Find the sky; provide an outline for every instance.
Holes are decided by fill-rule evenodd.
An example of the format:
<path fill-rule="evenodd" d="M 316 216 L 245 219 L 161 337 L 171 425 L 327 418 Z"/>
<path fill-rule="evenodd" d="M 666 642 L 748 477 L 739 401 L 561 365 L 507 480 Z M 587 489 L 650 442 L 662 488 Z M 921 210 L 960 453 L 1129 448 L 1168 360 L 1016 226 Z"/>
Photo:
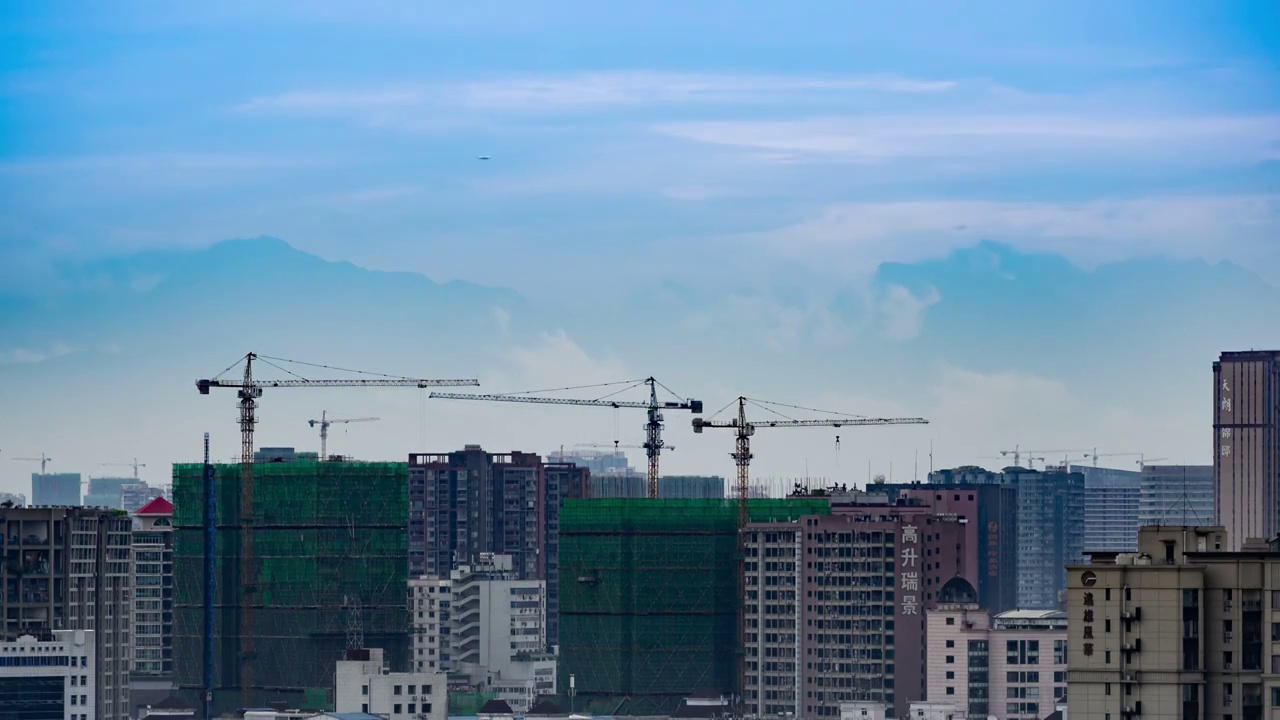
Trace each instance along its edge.
<path fill-rule="evenodd" d="M 474 2 L 454 9 L 396 2 L 6 3 L 0 25 L 0 300 L 0 457 L 50 454 L 56 469 L 101 472 L 99 463 L 143 458 L 155 480 L 202 429 L 232 430 L 230 408 L 185 396 L 191 380 L 253 350 L 380 371 L 480 375 L 488 391 L 556 387 L 659 374 L 717 408 L 740 393 L 849 412 L 931 416 L 928 430 L 877 430 L 861 447 L 846 435 L 838 455 L 828 433 L 761 441 L 760 474 L 846 476 L 854 466 L 901 474 L 932 446 L 940 462 L 999 464 L 998 451 L 1014 444 L 1172 454 L 1207 463 L 1206 368 L 1225 342 L 1256 348 L 1280 341 L 1273 323 L 1280 261 L 1280 10 L 1271 2 L 916 2 L 702 3 Z M 219 241 L 278 237 L 303 256 L 475 287 L 443 301 L 473 321 L 441 343 L 412 345 L 387 305 L 407 301 L 320 271 L 290 291 L 256 285 L 249 319 L 234 333 L 218 292 L 163 294 L 182 256 L 203 264 Z M 281 401 L 291 420 L 273 430 L 282 442 L 315 443 L 301 419 L 322 409 L 387 418 L 349 431 L 350 452 L 399 458 L 423 442 L 534 449 L 614 439 L 613 418 L 586 420 L 568 411 L 455 405 L 425 413 L 420 399 L 381 395 Z M 683 418 L 672 471 L 731 474 L 722 448 L 688 434 Z M 184 331 L 158 311 L 177 308 L 206 317 L 206 342 L 164 343 Z M 1142 375 L 1152 342 L 1179 359 L 1165 375 Z M 1237 291 L 1262 306 L 1257 314 L 1204 309 Z M 307 338 L 338 328 L 364 342 L 311 347 Z M 22 488 L 26 464 L 2 462 L 0 487 Z M 297 297 L 313 298 L 348 324 L 316 316 Z M 269 264 L 276 256 L 263 245 L 235 262 Z M 985 293 L 987 284 L 1018 275 L 1017 292 Z M 106 267 L 129 275 L 120 287 L 99 282 Z M 620 439 L 639 443 L 636 417 Z M 1056 291 L 1090 286 L 1091 296 Z"/>

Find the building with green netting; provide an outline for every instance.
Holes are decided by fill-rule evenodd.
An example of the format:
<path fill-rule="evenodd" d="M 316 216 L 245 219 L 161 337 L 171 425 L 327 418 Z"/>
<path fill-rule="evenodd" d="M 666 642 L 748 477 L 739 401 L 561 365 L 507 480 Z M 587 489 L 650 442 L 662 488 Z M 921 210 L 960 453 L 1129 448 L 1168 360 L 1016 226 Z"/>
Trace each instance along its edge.
<path fill-rule="evenodd" d="M 214 702 L 217 712 L 280 702 L 296 708 L 331 709 L 335 667 L 351 639 L 363 638 L 363 647 L 383 648 L 392 669 L 407 669 L 409 642 L 407 606 L 407 463 L 306 461 L 255 464 L 250 513 L 242 505 L 240 465 L 215 465 L 215 523 Z M 205 504 L 202 464 L 178 464 L 173 466 L 174 518 L 174 652 L 176 681 L 185 697 L 195 702 L 201 689 L 204 573 L 203 569 Z"/>
<path fill-rule="evenodd" d="M 560 688 L 569 688 L 569 675 L 574 675 L 577 711 L 599 714 L 669 715 L 694 693 L 734 693 L 737 685 L 739 592 L 738 583 L 737 501 L 708 499 L 566 499 L 561 512 L 560 559 Z M 754 499 L 748 502 L 751 522 L 790 522 L 806 515 L 830 514 L 827 499 Z"/>

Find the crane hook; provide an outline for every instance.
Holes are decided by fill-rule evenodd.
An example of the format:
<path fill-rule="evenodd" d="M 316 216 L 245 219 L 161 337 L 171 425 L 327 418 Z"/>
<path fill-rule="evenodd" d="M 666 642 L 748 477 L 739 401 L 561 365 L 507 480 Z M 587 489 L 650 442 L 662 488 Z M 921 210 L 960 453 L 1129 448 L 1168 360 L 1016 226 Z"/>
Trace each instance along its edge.
<path fill-rule="evenodd" d="M 836 453 L 835 464 L 837 468 L 839 468 L 840 454 L 840 436 L 837 434 L 835 437 L 835 447 Z"/>

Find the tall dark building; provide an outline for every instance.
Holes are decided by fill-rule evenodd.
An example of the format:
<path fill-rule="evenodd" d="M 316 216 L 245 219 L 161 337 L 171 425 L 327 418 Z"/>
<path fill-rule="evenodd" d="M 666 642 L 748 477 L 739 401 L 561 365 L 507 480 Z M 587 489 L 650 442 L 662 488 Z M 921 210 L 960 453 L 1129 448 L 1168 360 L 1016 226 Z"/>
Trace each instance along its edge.
<path fill-rule="evenodd" d="M 1017 487 L 1007 484 L 976 484 L 964 482 L 964 470 L 947 470 L 937 473 L 938 479 L 928 484 L 874 484 L 869 488 L 874 492 L 886 492 L 891 501 L 915 502 L 932 508 L 935 513 L 950 513 L 966 520 L 964 555 L 966 567 L 976 568 L 978 600 L 981 607 L 995 614 L 1018 608 L 1018 520 Z M 999 474 L 986 473 L 996 478 Z"/>
<path fill-rule="evenodd" d="M 1214 471 L 1216 524 L 1224 527 L 1231 550 L 1238 550 L 1249 538 L 1272 538 L 1280 534 L 1280 351 L 1250 351 L 1246 352 L 1224 352 L 1213 366 L 1214 396 L 1213 425 Z"/>
<path fill-rule="evenodd" d="M 32 496 L 31 504 L 38 506 L 77 506 L 81 504 L 81 475 L 77 473 L 62 473 L 50 474 L 32 473 Z"/>
<path fill-rule="evenodd" d="M 445 454 L 412 454 L 409 458 L 409 576 L 447 578 L 457 565 L 478 563 L 481 552 L 510 555 L 517 578 L 547 580 L 549 644 L 555 645 L 558 627 L 560 510 L 563 499 L 583 497 L 587 487 L 588 471 L 571 463 L 545 464 L 537 454 L 518 452 L 490 454 L 477 445 L 467 445 L 463 450 Z"/>
<path fill-rule="evenodd" d="M 131 520 L 124 512 L 76 507 L 34 507 L 30 508 L 0 508 L 0 536 L 4 553 L 3 592 L 0 596 L 0 615 L 3 619 L 3 639 L 11 641 L 25 634 L 48 640 L 57 630 L 93 630 L 96 687 L 92 712 L 87 714 L 100 720 L 127 720 L 131 715 L 129 676 L 132 607 L 130 602 L 131 548 Z"/>

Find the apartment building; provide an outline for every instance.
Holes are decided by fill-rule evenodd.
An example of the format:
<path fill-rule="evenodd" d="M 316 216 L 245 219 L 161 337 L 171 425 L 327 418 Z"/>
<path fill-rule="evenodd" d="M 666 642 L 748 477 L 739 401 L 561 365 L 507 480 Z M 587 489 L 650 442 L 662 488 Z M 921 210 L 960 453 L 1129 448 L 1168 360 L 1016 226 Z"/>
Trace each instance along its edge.
<path fill-rule="evenodd" d="M 790 712 L 801 718 L 840 717 L 841 704 L 855 702 L 884 703 L 889 717 L 906 717 L 910 703 L 925 698 L 925 612 L 937 604 L 939 591 L 954 577 L 965 577 L 971 585 L 977 569 L 965 567 L 965 520 L 921 505 L 840 504 L 833 498 L 831 514 L 804 516 L 797 522 L 751 523 L 746 534 L 745 583 L 745 700 L 749 714 L 772 715 Z M 872 496 L 861 501 L 884 502 Z"/>
<path fill-rule="evenodd" d="M 173 504 L 159 496 L 135 512 L 132 537 L 134 562 L 133 595 L 133 674 L 155 678 L 171 678 L 173 674 Z"/>
<path fill-rule="evenodd" d="M 981 608 L 976 591 L 963 578 L 954 578 L 943 587 L 937 606 L 926 613 L 928 672 L 926 687 L 928 702 L 954 705 L 961 709 L 960 717 L 993 718 L 1000 720 L 1039 720 L 1053 711 L 1055 701 L 1066 696 L 1067 656 L 1067 614 L 1061 611 L 1016 610 L 993 614 Z"/>
<path fill-rule="evenodd" d="M 96 717 L 96 673 L 94 632 L 90 630 L 59 630 L 37 636 L 23 635 L 12 641 L 0 642 L 0 718 L 20 720 L 91 720 Z"/>
<path fill-rule="evenodd" d="M 493 691 L 518 711 L 528 710 L 538 696 L 556 694 L 556 662 L 554 656 L 546 652 L 546 595 L 544 581 L 518 579 L 510 556 L 482 553 L 475 565 L 460 566 L 451 576 L 450 611 L 450 662 L 452 671 L 469 677 L 471 685 Z"/>
<path fill-rule="evenodd" d="M 386 667 L 382 649 L 366 649 L 348 650 L 344 659 L 336 662 L 335 679 L 335 711 L 341 714 L 360 713 L 386 720 L 445 720 L 448 716 L 447 676 L 440 672 L 389 672 Z"/>
<path fill-rule="evenodd" d="M 1141 485 L 1139 503 L 1139 526 L 1156 525 L 1208 525 L 1214 521 L 1214 465 L 1144 465 L 1141 472 Z"/>
<path fill-rule="evenodd" d="M 1213 364 L 1213 433 L 1215 492 L 1215 524 L 1224 527 L 1232 549 L 1238 549 L 1248 537 L 1272 538 L 1280 534 L 1280 401 L 1280 351 L 1223 352 Z"/>
<path fill-rule="evenodd" d="M 1072 465 L 1069 469 L 1084 476 L 1084 529 L 1083 548 L 1085 552 L 1094 550 L 1131 551 L 1136 550 L 1139 522 L 1141 485 L 1141 472 L 1102 467 Z"/>
<path fill-rule="evenodd" d="M 1 639 L 15 641 L 26 635 L 45 639 L 57 631 L 93 630 L 94 686 L 93 703 L 87 715 L 98 720 L 126 720 L 129 716 L 129 666 L 132 658 L 130 585 L 132 570 L 130 517 L 120 511 L 73 507 L 0 508 L 0 543 L 4 556 L 4 592 L 0 596 L 0 614 L 4 624 Z"/>
<path fill-rule="evenodd" d="M 1138 553 L 1093 553 L 1089 563 L 1069 567 L 1069 617 L 1068 715 L 1115 720 L 1150 717 L 1260 720 L 1280 712 L 1280 570 L 1280 550 L 1275 543 L 1249 539 L 1233 552 L 1225 528 L 1218 526 L 1153 526 L 1140 529 Z"/>
<path fill-rule="evenodd" d="M 411 646 L 411 666 L 415 672 L 449 672 L 452 668 L 450 650 L 452 585 L 450 580 L 426 576 L 409 579 L 410 618 L 413 631 Z"/>

